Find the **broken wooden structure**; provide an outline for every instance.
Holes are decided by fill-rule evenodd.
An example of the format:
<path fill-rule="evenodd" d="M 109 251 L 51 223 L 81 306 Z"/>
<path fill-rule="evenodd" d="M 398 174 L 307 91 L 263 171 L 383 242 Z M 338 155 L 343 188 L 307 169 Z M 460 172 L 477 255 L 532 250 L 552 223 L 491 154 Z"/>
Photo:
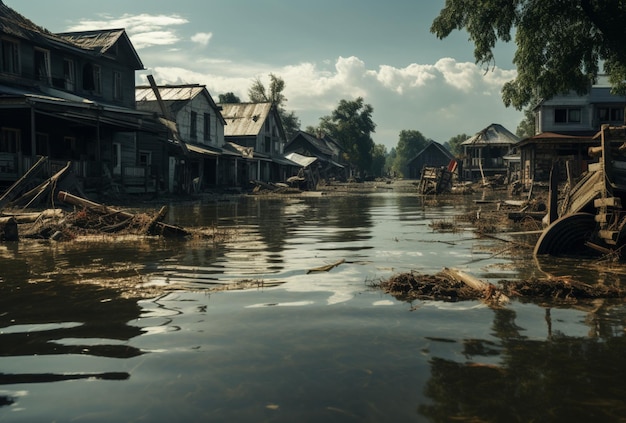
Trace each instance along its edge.
<path fill-rule="evenodd" d="M 447 167 L 437 167 L 425 166 L 423 167 L 418 188 L 420 194 L 427 195 L 437 195 L 451 192 L 452 188 L 452 183 L 454 172 L 456 168 L 456 160 Z"/>
<path fill-rule="evenodd" d="M 596 137 L 600 145 L 589 148 L 589 156 L 597 158 L 597 162 L 590 164 L 588 171 L 581 176 L 576 184 L 566 183 L 559 199 L 559 183 L 556 171 L 552 172 L 550 183 L 550 193 L 548 213 L 544 221 L 546 226 L 534 249 L 534 255 L 615 255 L 619 257 L 623 246 L 626 244 L 626 215 L 622 205 L 626 203 L 626 126 L 615 126 L 604 125 Z"/>

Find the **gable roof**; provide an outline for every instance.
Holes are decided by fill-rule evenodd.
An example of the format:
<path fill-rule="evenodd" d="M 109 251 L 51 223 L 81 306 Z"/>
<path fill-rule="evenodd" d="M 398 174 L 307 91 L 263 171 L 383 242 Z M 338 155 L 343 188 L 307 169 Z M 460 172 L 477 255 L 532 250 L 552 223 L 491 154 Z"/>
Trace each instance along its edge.
<path fill-rule="evenodd" d="M 215 103 L 212 97 L 204 85 L 194 84 L 186 84 L 182 85 L 168 85 L 158 86 L 159 93 L 166 107 L 174 114 L 181 110 L 189 101 L 200 95 L 204 96 L 207 100 L 209 104 L 215 111 L 222 123 L 226 126 L 226 122 L 221 112 L 221 108 Z M 136 86 L 135 93 L 136 108 L 157 113 L 162 113 L 157 98 L 151 86 Z"/>
<path fill-rule="evenodd" d="M 327 144 L 328 141 L 324 138 L 320 139 L 306 132 L 302 131 L 298 131 L 289 142 L 285 146 L 285 150 L 288 150 L 289 145 L 293 144 L 298 138 L 302 138 L 307 142 L 313 147 L 321 153 L 325 155 L 331 156 L 333 155 L 333 151 Z"/>
<path fill-rule="evenodd" d="M 500 124 L 493 123 L 487 127 L 461 143 L 461 145 L 510 145 L 515 144 L 520 141 L 520 139 Z"/>
<path fill-rule="evenodd" d="M 442 145 L 436 141 L 430 140 L 413 158 L 408 161 L 409 164 L 424 154 L 428 150 L 434 149 L 440 152 L 444 156 L 451 160 L 454 159 L 454 155 Z"/>
<path fill-rule="evenodd" d="M 260 133 L 264 123 L 269 116 L 273 108 L 272 103 L 223 103 L 219 105 L 222 107 L 222 114 L 226 122 L 225 131 L 224 136 L 256 136 Z"/>
<path fill-rule="evenodd" d="M 77 32 L 58 33 L 57 35 L 70 43 L 75 45 L 98 56 L 102 56 L 108 54 L 113 47 L 119 43 L 128 49 L 134 61 L 134 70 L 143 70 L 144 67 L 133 45 L 124 29 L 108 29 L 106 30 L 96 30 Z"/>

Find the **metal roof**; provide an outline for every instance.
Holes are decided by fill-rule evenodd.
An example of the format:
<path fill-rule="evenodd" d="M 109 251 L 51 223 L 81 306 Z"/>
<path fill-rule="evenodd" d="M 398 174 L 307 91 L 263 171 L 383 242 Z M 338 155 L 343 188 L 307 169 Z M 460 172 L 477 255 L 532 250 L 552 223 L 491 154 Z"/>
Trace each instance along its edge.
<path fill-rule="evenodd" d="M 521 140 L 519 138 L 501 125 L 495 123 L 480 131 L 473 136 L 462 142 L 461 145 L 504 145 L 515 144 Z"/>
<path fill-rule="evenodd" d="M 264 123 L 269 116 L 272 109 L 272 103 L 221 103 L 222 114 L 227 124 L 224 129 L 224 136 L 256 136 L 260 133 Z"/>

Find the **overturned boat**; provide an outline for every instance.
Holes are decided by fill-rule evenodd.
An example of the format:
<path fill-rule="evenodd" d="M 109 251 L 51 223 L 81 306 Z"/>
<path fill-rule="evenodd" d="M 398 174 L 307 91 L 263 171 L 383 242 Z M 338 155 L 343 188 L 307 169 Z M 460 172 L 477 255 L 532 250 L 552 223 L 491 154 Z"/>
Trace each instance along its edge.
<path fill-rule="evenodd" d="M 567 184 L 559 197 L 557 172 L 553 170 L 550 180 L 549 212 L 544 220 L 546 225 L 534 249 L 534 255 L 552 255 L 556 256 L 575 255 L 614 255 L 620 258 L 622 248 L 626 243 L 626 213 L 622 205 L 626 203 L 626 126 L 614 126 L 604 125 L 596 136 L 599 142 L 598 146 L 589 147 L 588 154 L 592 157 L 597 158 L 597 162 L 589 164 L 588 171 L 584 173 L 574 185 Z"/>

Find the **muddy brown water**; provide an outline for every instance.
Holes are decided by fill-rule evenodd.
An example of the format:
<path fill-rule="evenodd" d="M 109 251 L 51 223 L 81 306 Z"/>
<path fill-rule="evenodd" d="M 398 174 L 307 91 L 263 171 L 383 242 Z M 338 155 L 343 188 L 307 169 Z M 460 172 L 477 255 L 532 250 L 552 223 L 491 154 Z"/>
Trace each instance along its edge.
<path fill-rule="evenodd" d="M 625 308 L 621 300 L 559 305 L 536 301 L 516 301 L 496 310 L 480 302 L 400 301 L 372 287 L 372 282 L 402 272 L 436 273 L 444 267 L 456 267 L 488 281 L 556 275 L 573 275 L 590 283 L 621 283 L 622 266 L 570 260 L 533 260 L 530 251 L 493 238 L 478 238 L 469 223 L 454 231 L 434 231 L 431 223 L 472 211 L 476 207 L 470 196 L 425 201 L 414 194 L 387 189 L 363 195 L 307 197 L 245 197 L 216 202 L 201 201 L 170 206 L 169 222 L 187 227 L 213 227 L 224 235 L 220 242 L 120 239 L 113 243 L 99 239 L 69 243 L 0 244 L 0 421 L 174 422 L 179 421 L 269 422 L 318 421 L 332 422 L 563 421 L 621 421 L 626 417 Z M 308 271 L 344 260 L 325 273 Z"/>

